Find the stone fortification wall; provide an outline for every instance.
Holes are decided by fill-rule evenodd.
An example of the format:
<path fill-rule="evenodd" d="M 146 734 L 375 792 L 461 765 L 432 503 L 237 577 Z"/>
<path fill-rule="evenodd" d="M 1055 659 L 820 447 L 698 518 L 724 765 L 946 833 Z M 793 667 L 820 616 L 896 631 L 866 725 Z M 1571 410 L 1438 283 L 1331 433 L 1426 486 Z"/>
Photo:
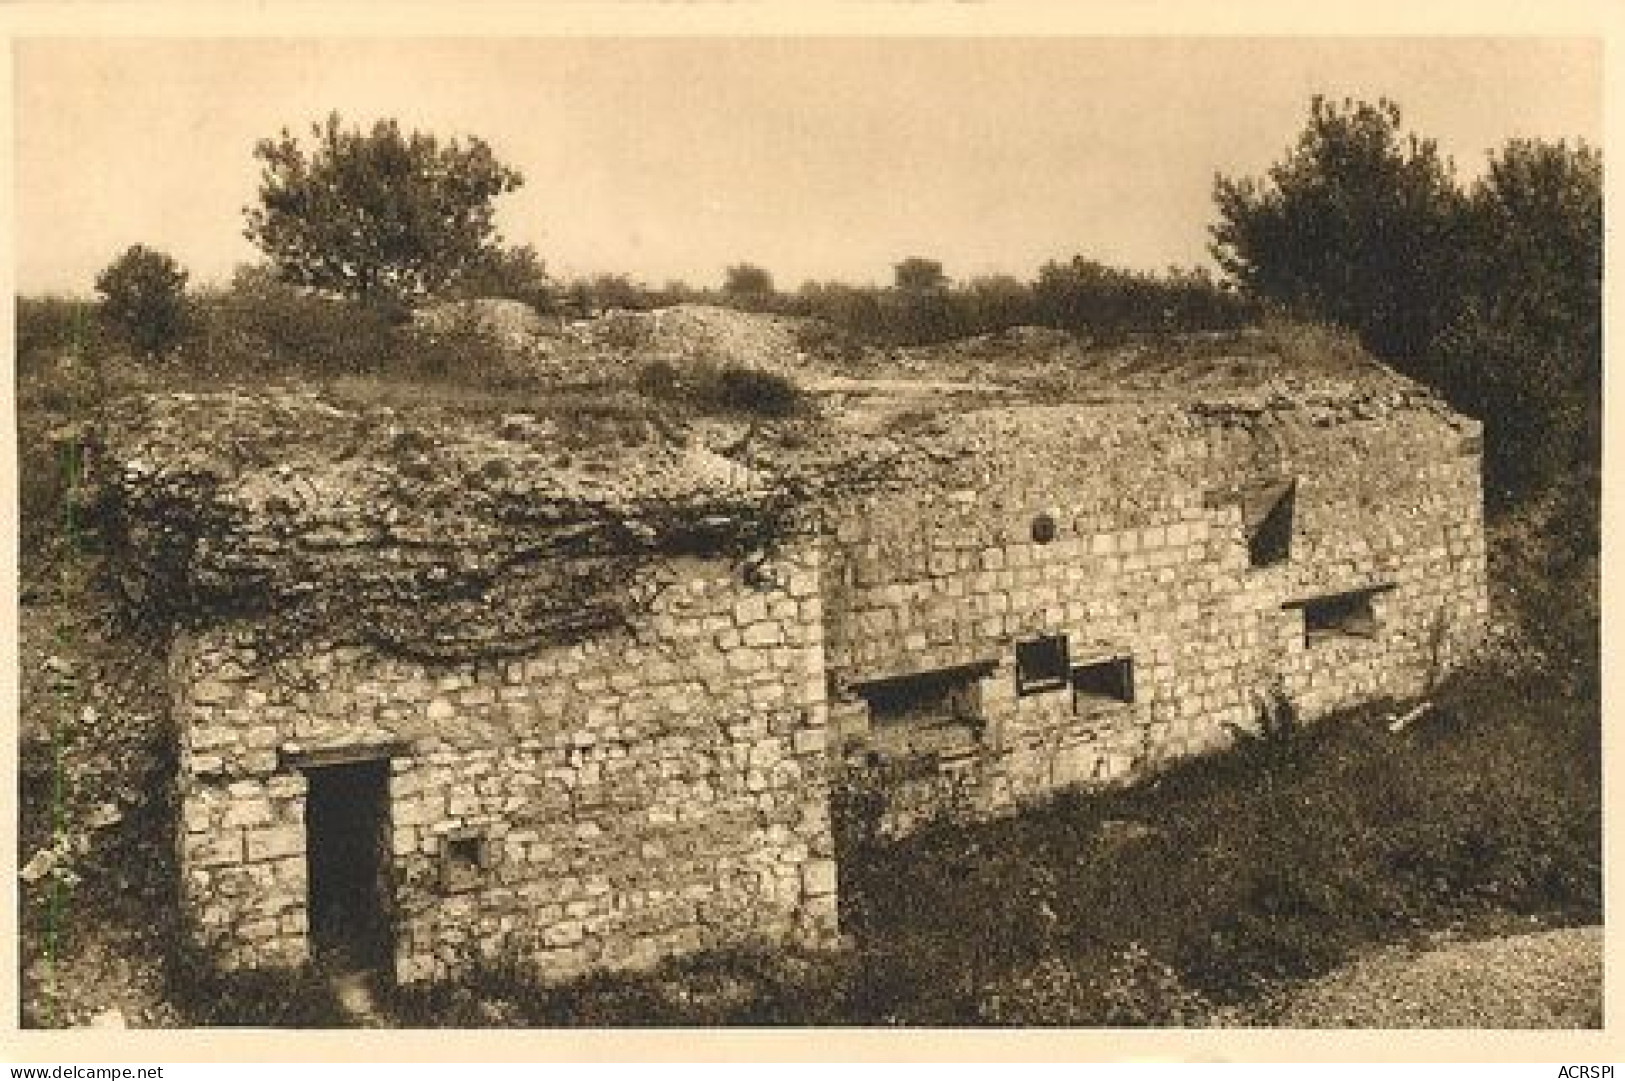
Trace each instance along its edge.
<path fill-rule="evenodd" d="M 548 976 L 570 975 L 591 966 L 630 967 L 703 946 L 754 938 L 825 943 L 835 932 L 835 870 L 828 814 L 821 620 L 815 564 L 805 557 L 762 568 L 751 585 L 727 562 L 686 559 L 652 567 L 667 584 L 646 615 L 629 629 L 508 659 L 463 663 L 409 661 L 365 646 L 311 642 L 292 656 L 264 657 L 225 627 L 191 636 L 175 652 L 176 712 L 183 738 L 181 769 L 185 890 L 206 934 L 219 940 L 241 964 L 299 963 L 308 957 L 306 782 L 315 764 L 387 756 L 389 869 L 395 972 L 403 979 L 449 974 L 479 955 L 537 961 Z M 447 881 L 452 841 L 477 854 L 463 881 Z"/>
<path fill-rule="evenodd" d="M 376 410 L 341 410 L 307 395 L 214 395 L 138 402 L 107 428 L 108 516 L 120 526 L 114 568 L 136 607 L 176 634 L 171 677 L 180 747 L 183 890 L 203 932 L 242 964 L 298 963 L 311 955 L 327 812 L 343 769 L 376 778 L 377 907 L 387 915 L 387 964 L 405 980 L 454 973 L 481 955 L 534 960 L 548 976 L 630 965 L 746 937 L 826 943 L 836 934 L 834 827 L 851 812 L 892 833 L 947 810 L 987 816 L 1069 785 L 1121 782 L 1224 743 L 1272 710 L 1313 718 L 1360 701 L 1417 694 L 1474 645 L 1487 613 L 1478 426 L 1410 383 L 1372 366 L 1259 388 L 1046 405 L 978 391 L 959 409 L 913 410 L 890 384 L 840 390 L 852 399 L 795 439 L 748 427 L 721 441 L 658 437 L 581 450 L 544 418 L 520 415 L 435 428 Z"/>
<path fill-rule="evenodd" d="M 833 502 L 824 587 L 832 721 L 847 768 L 845 785 L 879 787 L 890 800 L 886 828 L 897 829 L 948 804 L 981 814 L 1069 784 L 1120 781 L 1229 741 L 1234 729 L 1255 729 L 1261 709 L 1287 702 L 1305 719 L 1372 697 L 1414 695 L 1472 645 L 1487 613 L 1477 425 L 1412 390 L 1329 402 L 1234 401 L 1170 410 L 1039 408 L 992 410 L 962 418 L 933 443 L 937 453 L 914 484 Z M 1023 671 L 1043 669 L 1042 637 L 1065 635 L 1068 672 L 1059 686 L 1036 690 Z M 1266 509 L 1288 502 L 1286 552 L 1251 551 Z M 898 707 L 913 689 L 929 699 L 933 671 L 961 688 L 917 710 Z"/>
<path fill-rule="evenodd" d="M 104 429 L 105 514 L 117 530 L 115 571 L 136 609 L 174 639 L 171 683 L 180 740 L 180 846 L 185 894 L 203 933 L 242 964 L 300 963 L 332 920 L 366 909 L 382 925 L 333 939 L 368 954 L 382 940 L 383 962 L 403 979 L 449 974 L 479 955 L 537 961 L 548 976 L 639 964 L 709 944 L 755 938 L 826 942 L 835 931 L 835 873 L 828 815 L 821 605 L 815 550 L 781 534 L 772 497 L 746 470 L 691 443 L 646 432 L 589 444 L 545 416 L 405 418 L 384 407 L 340 407 L 307 393 L 226 394 L 149 397 L 125 403 Z M 344 865 L 377 860 L 366 898 Z"/>

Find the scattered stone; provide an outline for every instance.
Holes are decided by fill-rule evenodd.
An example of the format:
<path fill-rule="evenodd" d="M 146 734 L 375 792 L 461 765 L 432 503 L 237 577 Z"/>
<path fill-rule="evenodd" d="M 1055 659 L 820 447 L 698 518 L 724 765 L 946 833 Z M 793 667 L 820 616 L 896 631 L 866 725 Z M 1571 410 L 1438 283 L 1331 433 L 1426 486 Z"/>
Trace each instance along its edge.
<path fill-rule="evenodd" d="M 24 864 L 19 872 L 19 876 L 23 881 L 31 884 L 39 881 L 51 873 L 57 863 L 58 855 L 55 849 L 41 849 Z"/>
<path fill-rule="evenodd" d="M 105 802 L 98 805 L 91 814 L 87 822 L 90 829 L 97 830 L 109 828 L 118 824 L 123 820 L 123 814 L 115 804 L 109 802 Z"/>
<path fill-rule="evenodd" d="M 1601 1027 L 1603 1019 L 1603 935 L 1600 926 L 1515 935 L 1450 945 L 1414 954 L 1404 950 L 1382 949 L 1289 992 L 1269 1023 L 1286 1028 L 1572 1029 Z"/>
<path fill-rule="evenodd" d="M 92 1016 L 87 1027 L 95 1029 L 126 1029 L 128 1025 L 124 1014 L 118 1007 L 110 1007 Z"/>

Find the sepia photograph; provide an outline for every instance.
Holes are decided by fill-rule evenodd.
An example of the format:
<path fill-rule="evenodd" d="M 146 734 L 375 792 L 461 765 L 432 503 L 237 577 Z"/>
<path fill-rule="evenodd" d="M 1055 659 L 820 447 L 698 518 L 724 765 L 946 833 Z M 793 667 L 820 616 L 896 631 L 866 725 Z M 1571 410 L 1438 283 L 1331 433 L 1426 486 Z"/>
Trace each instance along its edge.
<path fill-rule="evenodd" d="M 11 40 L 17 565 L 17 1016 L 23 1029 L 771 1029 L 1588 1030 L 1604 1025 L 1600 607 L 1604 51 L 1601 37 L 1200 35 L 1156 35 L 22 35 Z"/>

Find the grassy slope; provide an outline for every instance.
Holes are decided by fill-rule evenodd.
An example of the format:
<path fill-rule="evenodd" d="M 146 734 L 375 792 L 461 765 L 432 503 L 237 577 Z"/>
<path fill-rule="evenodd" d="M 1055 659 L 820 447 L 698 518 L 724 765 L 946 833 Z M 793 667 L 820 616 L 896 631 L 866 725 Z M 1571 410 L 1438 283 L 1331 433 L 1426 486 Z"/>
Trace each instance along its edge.
<path fill-rule="evenodd" d="M 1473 675 L 1444 690 L 1439 710 L 1403 733 L 1389 733 L 1382 711 L 1367 710 L 1329 719 L 1311 733 L 1185 766 L 1144 787 L 1099 797 L 1066 796 L 1016 819 L 971 830 L 936 830 L 859 867 L 847 880 L 871 906 L 853 921 L 860 936 L 901 954 L 908 980 L 895 1007 L 925 1020 L 964 1020 L 975 988 L 1016 977 L 1023 967 L 1057 955 L 1077 970 L 1081 992 L 1052 1021 L 1158 1021 L 1154 994 L 1143 1017 L 1117 1015 L 1088 988 L 1105 977 L 1163 985 L 1165 996 L 1188 987 L 1216 1003 L 1262 1001 L 1278 982 L 1322 973 L 1365 943 L 1403 938 L 1421 930 L 1531 916 L 1554 922 L 1592 921 L 1600 916 L 1600 794 L 1594 717 L 1581 704 L 1540 700 L 1534 685 Z M 1101 825 L 1110 819 L 1146 823 L 1151 829 L 1139 836 Z M 907 962 L 928 955 L 933 961 L 917 974 Z M 963 993 L 943 997 L 943 985 L 963 987 Z"/>

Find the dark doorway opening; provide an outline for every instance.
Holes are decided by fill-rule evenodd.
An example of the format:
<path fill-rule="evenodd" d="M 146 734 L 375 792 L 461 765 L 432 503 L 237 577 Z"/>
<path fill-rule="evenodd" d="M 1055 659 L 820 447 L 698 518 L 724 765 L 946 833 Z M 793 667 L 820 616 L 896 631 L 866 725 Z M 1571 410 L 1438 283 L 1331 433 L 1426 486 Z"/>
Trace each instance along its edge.
<path fill-rule="evenodd" d="M 391 926 L 390 831 L 387 760 L 381 759 L 305 768 L 307 780 L 306 828 L 310 941 L 315 961 L 340 969 L 377 969 L 386 966 L 392 954 Z"/>

